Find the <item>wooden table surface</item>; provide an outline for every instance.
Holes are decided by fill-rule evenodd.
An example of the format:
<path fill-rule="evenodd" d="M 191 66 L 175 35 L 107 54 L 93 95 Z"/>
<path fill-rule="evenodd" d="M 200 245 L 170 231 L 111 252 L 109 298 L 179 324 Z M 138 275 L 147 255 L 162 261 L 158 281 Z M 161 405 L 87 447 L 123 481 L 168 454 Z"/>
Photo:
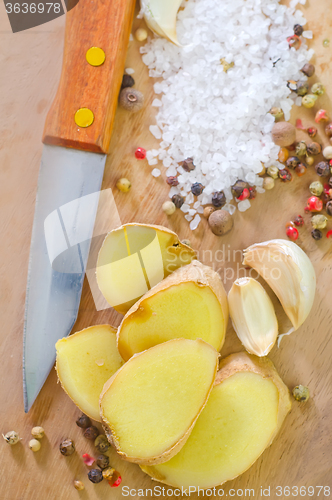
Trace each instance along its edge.
<path fill-rule="evenodd" d="M 0 496 L 1 500 L 60 500 L 122 498 L 121 488 L 112 489 L 104 482 L 94 486 L 87 478 L 87 469 L 80 458 L 83 453 L 94 452 L 93 445 L 84 439 L 75 421 L 80 412 L 57 384 L 56 373 L 52 371 L 30 412 L 25 414 L 23 408 L 22 377 L 22 339 L 25 293 L 30 242 L 39 167 L 42 148 L 41 139 L 45 116 L 55 94 L 60 73 L 63 44 L 64 17 L 25 32 L 12 34 L 1 2 L 0 50 L 1 54 L 0 176 L 1 243 L 0 282 L 1 330 L 0 365 L 0 432 L 16 430 L 22 438 L 21 443 L 11 448 L 1 439 Z M 282 340 L 280 348 L 274 347 L 270 356 L 289 389 L 299 383 L 309 386 L 312 397 L 306 405 L 294 402 L 292 410 L 275 442 L 247 472 L 224 486 L 225 496 L 234 494 L 231 489 L 255 488 L 255 498 L 262 498 L 259 488 L 271 488 L 270 498 L 278 498 L 276 486 L 332 486 L 332 427 L 331 370 L 332 347 L 331 338 L 332 311 L 331 307 L 332 255 L 331 240 L 314 241 L 310 235 L 310 223 L 307 215 L 305 227 L 301 229 L 298 243 L 309 255 L 317 273 L 317 291 L 313 309 L 307 321 L 298 331 Z M 137 146 L 148 148 L 157 145 L 147 128 L 153 121 L 154 109 L 150 105 L 153 99 L 153 82 L 141 60 L 137 40 L 129 44 L 127 66 L 135 69 L 136 87 L 144 92 L 146 99 L 145 109 L 135 116 L 122 110 L 117 112 L 110 152 L 106 165 L 103 188 L 113 188 L 121 222 L 143 222 L 164 225 L 174 230 L 183 238 L 190 238 L 202 261 L 219 271 L 227 290 L 241 268 L 240 250 L 255 242 L 285 236 L 284 224 L 303 210 L 308 194 L 308 185 L 316 176 L 312 168 L 305 176 L 286 185 L 278 181 L 274 190 L 257 196 L 248 212 L 235 214 L 235 228 L 226 238 L 213 236 L 204 220 L 192 234 L 181 211 L 169 218 L 162 213 L 161 204 L 167 199 L 168 189 L 163 178 L 154 179 L 150 174 L 151 169 L 146 161 L 137 161 L 133 154 Z M 317 79 L 324 83 L 332 97 L 332 41 L 330 48 L 324 48 L 322 42 L 329 34 L 332 40 L 332 17 L 330 0 L 312 0 L 304 9 L 314 36 L 315 59 Z M 111 309 L 97 312 L 86 280 L 80 310 L 74 331 L 99 323 L 119 324 L 121 316 Z M 152 488 L 153 482 L 135 465 L 122 461 L 111 451 L 111 464 L 122 473 L 123 485 L 136 489 L 131 498 L 138 498 L 140 489 Z M 41 450 L 34 454 L 27 447 L 33 425 L 42 425 L 46 431 Z M 230 325 L 222 352 L 223 356 L 243 349 Z M 69 457 L 61 456 L 58 449 L 60 441 L 68 436 L 75 440 L 77 453 Z M 119 193 L 115 188 L 117 178 L 127 176 L 133 184 L 130 194 Z M 306 123 L 313 123 L 314 110 L 296 109 Z M 282 332 L 287 328 L 286 318 L 274 297 Z M 72 485 L 75 478 L 84 481 L 86 490 L 78 493 Z M 330 97 L 324 95 L 319 105 L 332 112 Z M 134 29 L 143 23 L 135 18 Z"/>

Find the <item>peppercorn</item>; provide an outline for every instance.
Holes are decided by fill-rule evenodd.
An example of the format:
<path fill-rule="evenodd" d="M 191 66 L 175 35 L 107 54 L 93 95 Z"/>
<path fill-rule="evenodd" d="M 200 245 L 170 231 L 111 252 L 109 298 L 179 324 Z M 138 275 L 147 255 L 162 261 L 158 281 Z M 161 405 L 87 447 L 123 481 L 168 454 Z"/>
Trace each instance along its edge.
<path fill-rule="evenodd" d="M 249 189 L 245 188 L 242 193 L 238 198 L 239 201 L 242 201 L 249 198 L 250 197 L 250 193 Z"/>
<path fill-rule="evenodd" d="M 191 157 L 187 157 L 182 163 L 182 168 L 187 172 L 189 172 L 195 169 L 195 166 L 193 162 L 193 158 Z"/>
<path fill-rule="evenodd" d="M 328 123 L 325 127 L 325 133 L 329 139 L 330 138 L 332 137 L 332 122 Z"/>
<path fill-rule="evenodd" d="M 313 84 L 311 88 L 311 93 L 319 96 L 323 95 L 325 92 L 325 88 L 323 84 L 318 82 L 314 84 Z"/>
<path fill-rule="evenodd" d="M 36 439 L 31 439 L 29 442 L 29 448 L 34 452 L 35 452 L 39 451 L 41 447 L 41 442 Z"/>
<path fill-rule="evenodd" d="M 146 40 L 148 36 L 148 32 L 143 28 L 138 28 L 135 33 L 135 37 L 137 41 L 141 42 Z"/>
<path fill-rule="evenodd" d="M 109 465 L 109 458 L 107 455 L 103 454 L 102 454 L 98 456 L 96 460 L 96 463 L 100 469 L 104 469 L 108 467 Z"/>
<path fill-rule="evenodd" d="M 263 176 L 264 176 L 266 172 L 266 168 L 264 164 L 262 163 L 261 162 L 262 168 L 262 169 L 258 174 L 258 176 L 262 177 Z"/>
<path fill-rule="evenodd" d="M 73 442 L 71 439 L 67 438 L 68 439 L 65 439 L 61 442 L 59 447 L 60 451 L 61 454 L 65 456 L 69 456 L 73 454 L 75 451 L 75 447 Z"/>
<path fill-rule="evenodd" d="M 267 170 L 267 174 L 273 179 L 277 179 L 279 175 L 279 170 L 277 166 L 275 165 L 270 165 Z"/>
<path fill-rule="evenodd" d="M 309 86 L 307 82 L 297 82 L 296 86 L 296 90 L 294 91 L 298 94 L 297 95 L 302 97 L 306 95 L 307 94 L 309 90 Z"/>
<path fill-rule="evenodd" d="M 44 436 L 45 432 L 43 428 L 39 426 L 35 426 L 37 427 L 33 427 L 31 431 L 32 436 L 37 439 L 42 439 Z"/>
<path fill-rule="evenodd" d="M 170 176 L 166 178 L 167 185 L 168 183 L 169 185 L 174 187 L 178 185 L 179 183 L 177 176 Z"/>
<path fill-rule="evenodd" d="M 15 431 L 10 431 L 5 434 L 6 435 L 2 434 L 2 436 L 8 445 L 13 445 L 17 444 L 20 440 L 20 438 L 17 432 Z"/>
<path fill-rule="evenodd" d="M 322 209 L 323 208 L 323 204 L 322 200 L 315 196 L 311 196 L 307 201 L 306 211 L 315 212 L 320 212 Z"/>
<path fill-rule="evenodd" d="M 130 191 L 131 186 L 131 182 L 126 178 L 122 178 L 117 181 L 116 186 L 119 190 L 120 191 L 125 193 Z"/>
<path fill-rule="evenodd" d="M 250 194 L 249 199 L 255 199 L 257 194 L 257 191 L 255 186 L 251 186 L 250 188 L 249 186 L 249 190 Z"/>
<path fill-rule="evenodd" d="M 99 469 L 91 469 L 88 474 L 88 477 L 90 481 L 96 484 L 97 483 L 101 482 L 103 479 L 103 475 L 101 470 Z"/>
<path fill-rule="evenodd" d="M 323 192 L 324 188 L 322 183 L 318 181 L 315 181 L 310 184 L 309 189 L 312 194 L 313 195 L 319 197 Z"/>
<path fill-rule="evenodd" d="M 307 150 L 307 146 L 305 141 L 301 141 L 296 144 L 295 153 L 296 155 L 300 156 L 304 156 L 306 154 Z"/>
<path fill-rule="evenodd" d="M 324 39 L 323 42 L 323 47 L 327 48 L 327 46 L 328 48 L 330 44 L 330 40 L 328 39 Z"/>
<path fill-rule="evenodd" d="M 323 236 L 322 232 L 318 229 L 313 229 L 311 233 L 312 238 L 316 240 L 320 240 Z"/>
<path fill-rule="evenodd" d="M 237 180 L 235 184 L 232 186 L 231 187 L 231 191 L 233 195 L 235 198 L 239 198 L 243 192 L 244 189 L 249 189 L 249 184 L 246 182 L 242 180 Z"/>
<path fill-rule="evenodd" d="M 297 240 L 299 236 L 299 232 L 298 231 L 295 227 L 289 226 L 286 231 L 286 234 L 290 240 L 295 241 Z"/>
<path fill-rule="evenodd" d="M 302 163 L 300 163 L 295 169 L 296 174 L 299 176 L 299 177 L 304 175 L 305 174 L 307 170 L 306 166 Z"/>
<path fill-rule="evenodd" d="M 184 197 L 179 194 L 174 194 L 171 199 L 174 204 L 176 207 L 177 208 L 181 208 L 185 201 Z"/>
<path fill-rule="evenodd" d="M 274 179 L 271 177 L 265 177 L 263 181 L 263 185 L 262 187 L 266 190 L 270 190 L 274 188 L 275 184 Z"/>
<path fill-rule="evenodd" d="M 314 142 L 307 145 L 307 152 L 311 155 L 317 155 L 321 153 L 321 146 L 319 143 L 315 142 Z"/>
<path fill-rule="evenodd" d="M 326 205 L 326 211 L 329 216 L 332 216 L 332 201 L 328 201 Z"/>
<path fill-rule="evenodd" d="M 120 105 L 125 109 L 134 113 L 139 111 L 143 107 L 144 101 L 144 95 L 139 91 L 135 89 L 129 88 L 125 88 L 120 92 L 119 101 Z"/>
<path fill-rule="evenodd" d="M 125 74 L 123 76 L 121 87 L 121 89 L 132 87 L 133 87 L 135 83 L 134 79 L 131 75 Z"/>
<path fill-rule="evenodd" d="M 297 385 L 299 386 L 294 387 L 292 392 L 294 399 L 300 402 L 307 402 L 310 396 L 309 388 L 305 386 L 301 385 Z"/>
<path fill-rule="evenodd" d="M 321 200 L 325 206 L 331 199 L 331 198 L 329 194 L 329 193 L 324 192 L 321 196 Z"/>
<path fill-rule="evenodd" d="M 301 36 L 304 30 L 303 26 L 302 26 L 299 24 L 295 24 L 293 28 L 294 32 L 295 35 L 300 36 Z"/>
<path fill-rule="evenodd" d="M 203 215 L 207 220 L 211 214 L 212 213 L 217 210 L 216 209 L 216 208 L 212 206 L 207 206 L 204 208 Z"/>
<path fill-rule="evenodd" d="M 323 152 L 322 152 L 324 157 L 329 160 L 332 159 L 332 146 L 328 146 L 324 148 Z"/>
<path fill-rule="evenodd" d="M 77 427 L 78 425 L 80 428 L 87 429 L 85 428 L 92 426 L 90 418 L 87 415 L 83 414 L 76 420 Z"/>
<path fill-rule="evenodd" d="M 283 110 L 280 108 L 274 107 L 273 106 L 269 112 L 275 119 L 275 121 L 277 121 L 281 119 L 283 119 L 284 115 Z"/>
<path fill-rule="evenodd" d="M 84 484 L 80 481 L 79 480 L 75 480 L 74 482 L 74 486 L 76 490 L 81 491 L 85 489 Z"/>
<path fill-rule="evenodd" d="M 135 152 L 135 158 L 141 160 L 146 158 L 146 150 L 143 148 L 142 147 L 138 147 Z"/>
<path fill-rule="evenodd" d="M 190 247 L 191 249 L 192 247 L 192 245 L 190 240 L 189 239 L 185 239 L 180 242 L 185 245 Z"/>
<path fill-rule="evenodd" d="M 308 94 L 302 97 L 302 105 L 306 108 L 312 108 L 315 104 L 317 99 L 317 95 L 312 94 Z"/>
<path fill-rule="evenodd" d="M 325 229 L 327 225 L 327 222 L 328 220 L 326 216 L 322 214 L 317 214 L 312 217 L 311 220 L 312 227 L 315 229 Z"/>
<path fill-rule="evenodd" d="M 332 177 L 330 177 L 329 181 L 329 185 L 331 189 L 332 187 Z"/>
<path fill-rule="evenodd" d="M 309 137 L 314 138 L 317 134 L 317 128 L 315 127 L 309 127 L 307 130 L 307 132 L 309 136 Z"/>
<path fill-rule="evenodd" d="M 219 208 L 223 207 L 226 203 L 226 197 L 223 191 L 219 191 L 212 194 L 212 205 L 217 208 Z"/>
<path fill-rule="evenodd" d="M 283 163 L 287 160 L 289 156 L 289 152 L 287 148 L 281 148 L 278 153 L 278 160 L 282 163 Z"/>
<path fill-rule="evenodd" d="M 300 159 L 296 156 L 292 156 L 288 158 L 286 162 L 286 167 L 289 168 L 294 168 L 301 163 Z"/>
<path fill-rule="evenodd" d="M 169 201 L 164 202 L 162 206 L 162 209 L 166 215 L 171 215 L 176 211 L 176 207 L 175 205 L 172 201 L 168 200 Z"/>
<path fill-rule="evenodd" d="M 307 63 L 302 67 L 301 72 L 303 73 L 308 77 L 312 77 L 315 72 L 315 67 L 314 65 L 310 63 Z"/>
<path fill-rule="evenodd" d="M 295 80 L 288 80 L 286 86 L 292 91 L 296 91 L 297 83 Z"/>
<path fill-rule="evenodd" d="M 288 45 L 289 43 L 289 48 L 294 48 L 297 50 L 299 49 L 302 43 L 301 39 L 297 35 L 293 35 L 288 37 L 287 36 Z"/>
<path fill-rule="evenodd" d="M 314 159 L 312 156 L 307 156 L 305 160 L 307 165 L 310 166 L 312 166 L 315 160 Z"/>
<path fill-rule="evenodd" d="M 192 183 L 191 190 L 192 194 L 196 196 L 198 196 L 203 193 L 204 188 L 202 184 L 197 182 L 193 184 Z"/>
<path fill-rule="evenodd" d="M 316 123 L 320 123 L 322 121 L 329 121 L 329 117 L 326 110 L 322 109 L 321 109 L 316 113 L 315 117 L 315 121 Z"/>
<path fill-rule="evenodd" d="M 98 428 L 92 425 L 85 430 L 83 434 L 85 438 L 90 440 L 95 441 L 98 436 L 99 436 L 99 432 Z"/>
<path fill-rule="evenodd" d="M 115 469 L 111 467 L 108 467 L 102 470 L 102 474 L 104 479 L 108 480 L 112 479 L 113 476 L 115 472 Z"/>
<path fill-rule="evenodd" d="M 330 172 L 330 170 L 328 162 L 324 161 L 320 161 L 315 167 L 316 173 L 320 176 L 325 177 L 323 176 L 328 176 Z"/>
<path fill-rule="evenodd" d="M 292 180 L 292 175 L 288 169 L 289 168 L 284 168 L 286 169 L 279 170 L 279 177 L 283 182 L 287 182 Z"/>
<path fill-rule="evenodd" d="M 102 434 L 101 434 L 95 439 L 94 444 L 96 448 L 100 453 L 104 453 L 108 451 L 110 447 L 110 444 L 106 436 Z"/>
<path fill-rule="evenodd" d="M 294 218 L 294 224 L 299 227 L 302 227 L 304 224 L 304 220 L 302 216 L 300 215 L 299 215 Z"/>

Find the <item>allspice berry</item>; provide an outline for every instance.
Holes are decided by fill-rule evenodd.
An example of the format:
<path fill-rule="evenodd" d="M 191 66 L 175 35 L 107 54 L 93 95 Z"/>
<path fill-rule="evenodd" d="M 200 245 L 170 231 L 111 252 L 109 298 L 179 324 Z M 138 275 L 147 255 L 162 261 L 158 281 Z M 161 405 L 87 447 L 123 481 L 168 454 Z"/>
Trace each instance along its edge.
<path fill-rule="evenodd" d="M 45 433 L 44 428 L 40 426 L 36 426 L 35 428 L 34 426 L 31 432 L 32 436 L 36 439 L 42 439 L 44 437 Z"/>
<path fill-rule="evenodd" d="M 100 434 L 98 428 L 94 426 L 90 426 L 85 430 L 83 434 L 85 438 L 90 440 L 94 442 L 99 435 Z"/>
<path fill-rule="evenodd" d="M 212 231 L 215 235 L 220 236 L 227 234 L 233 227 L 234 222 L 232 217 L 228 211 L 220 209 L 222 210 L 217 210 L 213 212 L 210 216 L 208 220 L 209 225 Z"/>
<path fill-rule="evenodd" d="M 33 439 L 29 441 L 29 448 L 34 452 L 35 452 L 39 451 L 41 447 L 41 443 L 37 439 Z"/>
<path fill-rule="evenodd" d="M 88 474 L 88 477 L 90 481 L 96 484 L 97 483 L 101 482 L 103 479 L 103 475 L 101 470 L 99 469 L 91 469 Z"/>
<path fill-rule="evenodd" d="M 109 450 L 110 446 L 110 444 L 106 436 L 102 434 L 100 434 L 95 440 L 94 444 L 97 450 L 101 453 L 105 453 Z"/>
<path fill-rule="evenodd" d="M 127 87 L 123 89 L 120 93 L 119 100 L 120 105 L 125 109 L 134 113 L 142 109 L 144 102 L 144 95 L 138 90 Z"/>
<path fill-rule="evenodd" d="M 83 429 L 85 429 L 91 426 L 92 424 L 90 419 L 87 415 L 83 414 L 76 420 L 76 425 Z"/>
<path fill-rule="evenodd" d="M 308 77 L 312 77 L 315 72 L 315 67 L 314 65 L 310 63 L 307 63 L 302 67 L 301 72 L 303 73 Z"/>
<path fill-rule="evenodd" d="M 101 468 L 99 469 L 104 469 L 108 467 L 109 465 L 109 458 L 107 455 L 103 454 L 102 454 L 97 457 L 96 462 L 97 466 Z"/>
<path fill-rule="evenodd" d="M 74 482 L 74 486 L 76 490 L 81 491 L 85 489 L 84 484 L 80 481 L 79 480 L 75 480 Z"/>
<path fill-rule="evenodd" d="M 73 442 L 71 439 L 67 438 L 68 439 L 65 439 L 61 442 L 59 447 L 60 451 L 61 454 L 65 456 L 69 456 L 73 454 L 75 451 L 75 447 Z"/>
<path fill-rule="evenodd" d="M 273 125 L 272 131 L 272 138 L 275 144 L 284 147 L 289 146 L 295 142 L 296 136 L 296 131 L 295 126 L 288 122 L 278 122 Z"/>

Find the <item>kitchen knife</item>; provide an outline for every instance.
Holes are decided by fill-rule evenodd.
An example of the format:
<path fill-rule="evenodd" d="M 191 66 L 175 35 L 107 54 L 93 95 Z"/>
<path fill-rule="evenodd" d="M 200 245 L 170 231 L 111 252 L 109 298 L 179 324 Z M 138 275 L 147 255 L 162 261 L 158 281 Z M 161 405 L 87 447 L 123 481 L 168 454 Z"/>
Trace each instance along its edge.
<path fill-rule="evenodd" d="M 46 120 L 43 138 L 44 143 L 39 178 L 30 254 L 26 299 L 23 347 L 23 383 L 25 412 L 29 411 L 55 362 L 55 344 L 57 340 L 69 334 L 77 317 L 82 288 L 104 169 L 124 68 L 125 60 L 135 5 L 135 0 L 79 0 L 76 6 L 67 12 L 62 73 L 57 93 Z"/>

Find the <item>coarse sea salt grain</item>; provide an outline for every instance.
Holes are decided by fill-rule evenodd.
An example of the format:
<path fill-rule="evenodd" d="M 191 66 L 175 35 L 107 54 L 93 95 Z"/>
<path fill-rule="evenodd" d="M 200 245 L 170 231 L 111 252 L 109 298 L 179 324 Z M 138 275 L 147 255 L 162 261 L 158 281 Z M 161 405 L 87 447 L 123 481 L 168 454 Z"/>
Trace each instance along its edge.
<path fill-rule="evenodd" d="M 135 70 L 132 68 L 126 68 L 125 71 L 126 74 L 131 75 L 135 73 Z"/>
<path fill-rule="evenodd" d="M 148 67 L 150 76 L 161 78 L 154 83 L 155 98 L 152 105 L 158 109 L 155 124 L 149 125 L 150 132 L 160 142 L 159 147 L 149 158 L 150 162 L 157 158 L 162 161 L 167 173 L 178 174 L 179 184 L 173 194 L 181 194 L 187 200 L 180 210 L 192 217 L 190 210 L 200 211 L 201 206 L 212 202 L 212 192 L 224 190 L 227 202 L 227 208 L 231 213 L 237 208 L 230 203 L 232 196 L 230 188 L 239 178 L 257 187 L 257 192 L 265 192 L 262 187 L 263 179 L 258 176 L 264 163 L 266 167 L 277 164 L 279 148 L 273 142 L 270 134 L 275 120 L 268 112 L 273 107 L 281 107 L 287 121 L 294 103 L 301 104 L 286 85 L 288 80 L 306 80 L 300 70 L 314 53 L 312 49 L 308 50 L 305 38 L 299 50 L 289 49 L 287 37 L 293 34 L 293 24 L 305 25 L 306 21 L 301 11 L 295 9 L 298 3 L 304 4 L 306 0 L 291 0 L 289 8 L 276 0 L 238 0 L 187 0 L 177 17 L 177 34 L 181 46 L 176 46 L 162 38 L 151 38 L 140 50 L 143 61 Z M 180 163 L 187 157 L 193 157 L 196 169 L 186 173 Z M 195 181 L 204 185 L 203 194 L 198 197 L 191 196 L 190 188 Z M 236 204 L 239 211 L 245 211 L 251 206 L 248 199 Z M 190 223 L 192 229 L 201 222 L 197 213 Z M 225 73 L 221 60 L 233 65 Z M 306 30 L 303 37 L 312 37 L 312 31 Z"/>

